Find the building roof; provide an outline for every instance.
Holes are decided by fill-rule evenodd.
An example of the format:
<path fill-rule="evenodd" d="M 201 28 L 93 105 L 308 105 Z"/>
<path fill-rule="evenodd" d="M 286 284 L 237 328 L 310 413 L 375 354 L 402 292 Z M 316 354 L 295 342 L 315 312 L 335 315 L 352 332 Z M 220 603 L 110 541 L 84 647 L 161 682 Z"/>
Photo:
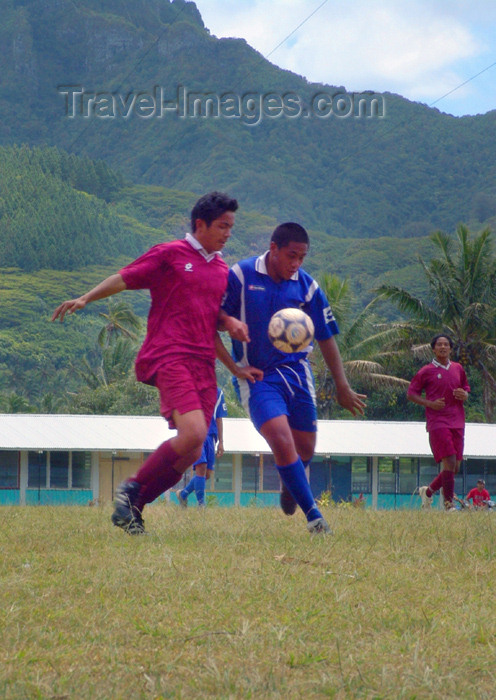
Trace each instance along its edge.
<path fill-rule="evenodd" d="M 23 414 L 0 414 L 0 450 L 32 450 L 105 451 L 133 452 L 152 451 L 162 442 L 175 434 L 161 417 L 95 415 Z M 316 455 L 393 456 L 431 457 L 431 452 L 424 423 L 414 422 L 356 420 L 318 421 Z M 265 441 L 257 432 L 249 419 L 224 418 L 224 448 L 227 453 L 266 453 L 270 451 Z M 472 424 L 466 425 L 465 440 L 465 457 L 470 458 L 496 458 L 496 424 Z"/>

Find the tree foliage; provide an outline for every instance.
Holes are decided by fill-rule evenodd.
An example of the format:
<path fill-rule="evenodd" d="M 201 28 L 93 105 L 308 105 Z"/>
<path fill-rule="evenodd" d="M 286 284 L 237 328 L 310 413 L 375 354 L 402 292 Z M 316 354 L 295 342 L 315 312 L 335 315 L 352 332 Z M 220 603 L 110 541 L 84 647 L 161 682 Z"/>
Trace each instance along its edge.
<path fill-rule="evenodd" d="M 425 343 L 426 336 L 441 332 L 449 334 L 454 341 L 453 358 L 482 376 L 485 418 L 488 422 L 492 420 L 496 403 L 496 258 L 490 230 L 485 229 L 473 235 L 465 225 L 459 225 L 453 238 L 439 231 L 431 236 L 439 254 L 429 262 L 421 261 L 430 294 L 425 298 L 421 298 L 400 287 L 383 285 L 377 289 L 378 299 L 386 299 L 396 305 L 408 317 L 403 326 L 405 351 L 410 351 L 413 343 L 413 352 L 422 357 L 430 354 L 429 345 Z"/>

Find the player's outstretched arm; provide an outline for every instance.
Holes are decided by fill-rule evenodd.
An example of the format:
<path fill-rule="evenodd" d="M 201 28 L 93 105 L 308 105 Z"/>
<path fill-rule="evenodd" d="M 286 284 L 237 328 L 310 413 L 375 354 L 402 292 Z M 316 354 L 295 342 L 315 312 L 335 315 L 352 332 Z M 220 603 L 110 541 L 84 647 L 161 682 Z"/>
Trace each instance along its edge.
<path fill-rule="evenodd" d="M 117 273 L 107 278 L 87 293 L 78 298 L 66 301 L 59 305 L 55 310 L 52 316 L 51 321 L 58 319 L 62 322 L 66 314 L 71 314 L 85 307 L 88 303 L 111 296 L 125 290 L 126 285 L 121 275 Z"/>
<path fill-rule="evenodd" d="M 252 366 L 239 367 L 235 362 L 225 347 L 219 334 L 217 332 L 215 341 L 216 353 L 217 358 L 222 362 L 233 375 L 240 379 L 244 379 L 252 383 L 263 380 L 263 371 Z"/>
<path fill-rule="evenodd" d="M 338 403 L 344 408 L 350 411 L 355 416 L 357 413 L 364 414 L 366 395 L 356 393 L 350 386 L 346 377 L 338 346 L 333 336 L 323 341 L 318 341 L 324 360 L 332 374 L 336 387 Z"/>

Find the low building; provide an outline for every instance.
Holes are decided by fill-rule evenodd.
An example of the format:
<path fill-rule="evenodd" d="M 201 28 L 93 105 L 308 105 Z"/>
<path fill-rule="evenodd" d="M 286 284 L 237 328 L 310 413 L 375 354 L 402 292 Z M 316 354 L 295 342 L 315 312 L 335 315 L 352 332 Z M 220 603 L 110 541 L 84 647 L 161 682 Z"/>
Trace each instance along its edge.
<path fill-rule="evenodd" d="M 136 471 L 150 453 L 162 442 L 175 434 L 161 417 L 71 415 L 0 414 L 0 505 L 79 505 L 110 502 L 118 483 Z M 439 470 L 431 455 L 424 423 L 356 420 L 319 421 L 316 453 L 310 469 L 310 486 L 317 497 L 329 491 L 335 501 L 350 501 L 362 494 L 368 506 L 376 508 L 419 507 L 419 498 L 413 495 L 419 485 L 428 484 Z M 224 423 L 224 456 L 217 462 L 214 478 L 207 482 L 207 498 L 221 505 L 278 505 L 279 480 L 272 456 L 265 441 L 256 431 L 248 419 L 225 418 Z M 496 424 L 467 424 L 464 465 L 455 480 L 456 493 L 463 496 L 482 476 L 491 495 L 496 494 Z"/>

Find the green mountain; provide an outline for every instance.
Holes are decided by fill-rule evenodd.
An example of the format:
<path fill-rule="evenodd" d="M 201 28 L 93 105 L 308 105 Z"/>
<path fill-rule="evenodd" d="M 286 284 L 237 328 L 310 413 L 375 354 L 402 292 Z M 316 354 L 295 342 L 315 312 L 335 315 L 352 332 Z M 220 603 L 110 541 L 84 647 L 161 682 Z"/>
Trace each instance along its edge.
<path fill-rule="evenodd" d="M 417 238 L 436 228 L 452 230 L 460 220 L 477 225 L 496 215 L 496 111 L 477 117 L 454 118 L 391 94 L 378 95 L 378 116 L 357 116 L 345 106 L 353 99 L 342 86 L 314 85 L 298 75 L 278 69 L 240 39 L 217 39 L 208 32 L 194 3 L 176 0 L 6 0 L 0 5 L 0 143 L 52 144 L 72 153 L 103 161 L 119 169 L 130 181 L 200 194 L 214 188 L 224 189 L 238 197 L 244 208 L 281 220 L 294 219 L 335 238 Z M 195 92 L 201 96 L 210 95 L 214 116 L 195 116 L 182 97 Z M 316 115 L 315 95 L 323 95 L 320 116 Z M 345 99 L 341 113 L 336 99 L 339 94 Z"/>

